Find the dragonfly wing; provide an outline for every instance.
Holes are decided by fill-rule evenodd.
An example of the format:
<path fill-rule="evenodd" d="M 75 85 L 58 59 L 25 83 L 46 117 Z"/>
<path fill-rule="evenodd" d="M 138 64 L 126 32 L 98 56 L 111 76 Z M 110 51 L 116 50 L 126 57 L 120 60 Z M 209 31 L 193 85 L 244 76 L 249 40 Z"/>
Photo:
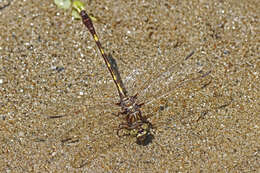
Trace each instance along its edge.
<path fill-rule="evenodd" d="M 139 99 L 143 102 L 147 104 L 150 104 L 156 100 L 168 97 L 175 89 L 187 86 L 190 84 L 201 83 L 202 86 L 203 84 L 202 79 L 209 75 L 212 68 L 211 65 L 205 62 L 202 64 L 199 59 L 189 59 L 191 55 L 190 53 L 188 56 L 181 59 L 171 65 L 164 70 L 159 70 L 159 72 L 155 73 L 155 77 L 154 79 L 151 75 L 151 79 L 148 79 L 142 87 L 140 91 L 137 93 L 140 93 Z M 188 86 L 191 87 L 193 86 Z"/>

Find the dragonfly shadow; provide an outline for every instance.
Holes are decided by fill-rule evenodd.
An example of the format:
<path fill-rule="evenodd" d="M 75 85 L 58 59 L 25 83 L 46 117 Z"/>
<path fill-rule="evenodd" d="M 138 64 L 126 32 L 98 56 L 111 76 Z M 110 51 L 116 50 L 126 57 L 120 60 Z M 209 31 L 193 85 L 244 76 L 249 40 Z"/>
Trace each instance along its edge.
<path fill-rule="evenodd" d="M 116 61 L 110 53 L 109 53 L 107 57 L 110 65 L 111 65 L 111 68 L 113 72 L 117 79 L 117 81 L 120 85 L 122 88 L 124 93 L 127 93 L 127 91 L 124 84 L 123 83 L 122 79 L 119 72 L 118 66 Z"/>
<path fill-rule="evenodd" d="M 150 133 L 150 134 L 146 136 L 145 140 L 141 141 L 138 140 L 136 143 L 139 145 L 146 146 L 150 144 L 150 142 L 151 144 L 154 138 L 154 135 Z"/>

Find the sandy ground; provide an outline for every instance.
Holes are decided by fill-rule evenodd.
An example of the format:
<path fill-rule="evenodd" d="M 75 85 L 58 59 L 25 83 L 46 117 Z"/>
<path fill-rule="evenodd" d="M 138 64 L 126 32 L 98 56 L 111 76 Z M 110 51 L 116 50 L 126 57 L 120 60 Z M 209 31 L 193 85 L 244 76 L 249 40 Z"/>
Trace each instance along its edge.
<path fill-rule="evenodd" d="M 124 119 L 114 116 L 120 110 L 113 104 L 119 100 L 116 89 L 92 38 L 81 22 L 72 19 L 70 11 L 59 10 L 51 0 L 13 0 L 9 6 L 0 10 L 0 172 L 7 172 L 260 172 L 260 93 L 259 89 L 260 55 L 260 24 L 259 20 L 260 0 L 208 1 L 204 0 L 166 1 L 85 1 L 87 10 L 99 20 L 94 24 L 106 51 L 112 54 L 117 63 L 123 80 L 130 95 L 138 91 L 140 101 L 148 102 L 142 109 L 143 115 L 147 115 L 155 127 L 153 131 L 154 139 L 146 146 L 137 145 L 132 137 L 117 137 L 116 128 Z M 212 72 L 205 77 L 194 79 L 208 72 Z M 193 55 L 185 61 L 185 57 L 194 51 Z M 0 5 L 4 6 L 9 1 L 0 1 Z"/>

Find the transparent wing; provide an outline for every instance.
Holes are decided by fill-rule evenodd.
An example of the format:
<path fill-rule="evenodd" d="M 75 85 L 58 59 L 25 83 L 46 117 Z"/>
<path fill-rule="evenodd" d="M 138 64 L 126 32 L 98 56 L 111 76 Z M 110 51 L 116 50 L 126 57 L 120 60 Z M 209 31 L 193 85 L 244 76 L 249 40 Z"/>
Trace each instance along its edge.
<path fill-rule="evenodd" d="M 172 91 L 177 88 L 182 87 L 189 83 L 199 83 L 203 81 L 199 80 L 207 76 L 211 70 L 211 66 L 209 62 L 204 58 L 199 57 L 194 51 L 192 51 L 185 56 L 181 57 L 174 57 L 171 54 L 166 60 L 154 59 L 150 58 L 148 63 L 143 63 L 143 67 L 138 69 L 134 69 L 132 73 L 127 77 L 126 83 L 130 84 L 131 86 L 128 85 L 129 88 L 134 88 L 132 93 L 139 93 L 139 101 L 143 103 L 149 104 L 158 99 L 168 97 Z M 128 80 L 132 78 L 134 80 Z M 136 77 L 133 76 L 136 75 Z"/>

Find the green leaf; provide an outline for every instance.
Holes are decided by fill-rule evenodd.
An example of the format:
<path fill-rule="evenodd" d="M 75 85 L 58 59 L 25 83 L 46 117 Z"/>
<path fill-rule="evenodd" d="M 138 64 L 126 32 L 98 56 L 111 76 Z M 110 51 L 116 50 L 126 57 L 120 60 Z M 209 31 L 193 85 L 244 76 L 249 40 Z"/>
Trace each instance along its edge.
<path fill-rule="evenodd" d="M 69 9 L 71 6 L 71 0 L 54 0 L 54 3 L 60 8 L 65 9 Z"/>

